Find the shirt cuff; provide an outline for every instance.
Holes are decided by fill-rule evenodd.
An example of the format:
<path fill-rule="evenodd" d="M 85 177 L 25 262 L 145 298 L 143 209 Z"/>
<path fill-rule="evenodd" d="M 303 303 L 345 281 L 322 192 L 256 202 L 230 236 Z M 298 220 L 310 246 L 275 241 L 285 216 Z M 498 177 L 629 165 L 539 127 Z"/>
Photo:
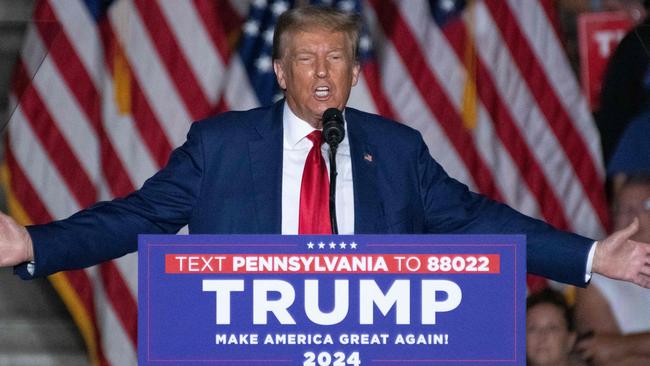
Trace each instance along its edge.
<path fill-rule="evenodd" d="M 30 275 L 33 276 L 35 271 L 35 262 L 33 261 L 29 261 L 31 262 L 27 263 L 27 270 Z"/>
<path fill-rule="evenodd" d="M 585 273 L 585 283 L 589 283 L 591 279 L 592 275 L 592 270 L 593 260 L 595 253 L 596 247 L 598 242 L 596 240 L 592 245 L 588 254 Z"/>

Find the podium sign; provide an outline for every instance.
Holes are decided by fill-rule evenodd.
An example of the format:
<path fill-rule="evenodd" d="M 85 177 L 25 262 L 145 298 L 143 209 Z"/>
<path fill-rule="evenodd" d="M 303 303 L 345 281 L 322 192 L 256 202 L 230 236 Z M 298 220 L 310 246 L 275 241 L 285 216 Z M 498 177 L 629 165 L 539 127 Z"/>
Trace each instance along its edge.
<path fill-rule="evenodd" d="M 625 35 L 634 25 L 634 20 L 624 12 L 595 12 L 593 13 L 583 13 L 578 16 L 578 33 L 580 64 L 581 83 L 592 111 L 598 109 L 601 90 L 606 69 L 610 58 Z"/>
<path fill-rule="evenodd" d="M 161 236 L 143 235 L 139 242 L 139 364 L 144 365 L 181 364 L 346 366 L 350 365 L 495 364 L 525 364 L 525 236 L 434 236 L 430 235 L 282 236 L 277 235 L 257 236 Z"/>

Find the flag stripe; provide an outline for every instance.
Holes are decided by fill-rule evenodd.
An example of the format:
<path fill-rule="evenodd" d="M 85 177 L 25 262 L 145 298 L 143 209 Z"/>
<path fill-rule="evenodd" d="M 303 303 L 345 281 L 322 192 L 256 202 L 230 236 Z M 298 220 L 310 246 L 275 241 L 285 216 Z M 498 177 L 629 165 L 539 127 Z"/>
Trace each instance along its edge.
<path fill-rule="evenodd" d="M 495 132 L 514 161 L 518 170 L 538 202 L 545 202 L 541 207 L 541 212 L 544 219 L 551 224 L 559 228 L 568 229 L 568 223 L 560 204 L 550 183 L 543 172 L 541 167 L 515 123 L 513 116 L 501 97 L 489 71 L 487 70 L 483 60 L 479 59 L 476 64 L 477 68 L 477 80 L 481 80 L 476 87 L 482 103 L 489 113 Z M 447 27 L 444 33 L 457 56 L 461 58 L 465 50 L 463 45 L 467 42 L 467 34 L 464 22 L 456 22 Z"/>
<path fill-rule="evenodd" d="M 549 20 L 551 30 L 553 31 L 556 37 L 560 40 L 560 25 L 559 12 L 556 8 L 554 4 L 554 0 L 539 0 L 539 4 L 544 13 Z M 564 44 L 564 41 L 559 43 Z"/>
<path fill-rule="evenodd" d="M 36 136 L 56 167 L 64 181 L 81 206 L 85 207 L 95 202 L 96 198 L 96 192 L 93 184 L 69 146 L 67 142 L 63 137 L 43 104 L 41 99 L 32 84 L 25 92 L 21 101 L 22 109 Z"/>
<path fill-rule="evenodd" d="M 589 235 L 600 236 L 602 227 L 599 219 L 596 215 L 564 153 L 561 144 L 550 129 L 547 120 L 540 110 L 522 76 L 516 66 L 508 49 L 504 46 L 498 30 L 493 20 L 482 3 L 478 3 L 476 7 L 477 18 L 483 20 L 477 26 L 480 30 L 477 40 L 479 55 L 490 79 L 497 85 L 496 89 L 501 95 L 501 99 L 509 101 L 503 106 L 509 109 L 515 125 L 533 154 L 548 182 L 558 198 L 559 208 L 563 211 L 567 221 L 568 227 L 560 227 Z M 538 202 L 546 202 L 543 196 L 538 198 Z M 499 59 L 498 63 L 488 61 Z M 551 222 L 549 217 L 544 217 Z M 556 68 L 562 68 L 558 64 Z M 504 70 L 510 70 L 507 74 Z M 559 197 L 563 197 L 560 203 Z"/>
<path fill-rule="evenodd" d="M 69 302 L 72 301 L 81 303 L 82 307 L 78 310 L 83 311 L 83 314 L 78 313 L 73 315 L 77 321 L 85 324 L 82 330 L 87 346 L 91 355 L 91 359 L 99 360 L 101 365 L 106 365 L 107 363 L 102 350 L 95 347 L 98 343 L 100 335 L 96 330 L 94 308 L 92 301 L 89 301 L 88 291 L 93 288 L 89 286 L 87 278 L 79 271 L 73 271 L 60 274 L 58 278 L 64 277 L 66 282 L 74 291 L 74 299 L 71 295 L 63 299 Z M 14 157 L 12 149 L 6 149 L 5 153 L 5 157 L 10 174 L 9 178 L 13 187 L 21 187 L 17 190 L 8 190 L 9 198 L 10 201 L 24 202 L 30 202 L 30 205 L 21 205 L 21 209 L 29 216 L 30 223 L 44 223 L 52 220 L 52 217 L 44 205 L 43 205 L 30 181 L 21 169 L 20 165 Z M 82 321 L 78 319 L 88 319 L 89 322 Z M 10 134 L 7 139 L 11 139 Z"/>
<path fill-rule="evenodd" d="M 364 64 L 362 74 L 375 103 L 377 113 L 387 118 L 395 119 L 396 115 L 389 101 L 389 99 L 381 86 L 380 75 L 380 71 L 377 63 L 373 60 L 372 60 Z"/>
<path fill-rule="evenodd" d="M 73 153 L 84 173 L 88 175 L 89 183 L 93 184 L 99 180 L 100 173 L 99 160 L 99 142 L 96 134 L 77 102 L 75 96 L 71 94 L 70 89 L 53 63 L 52 58 L 48 57 L 44 60 L 38 73 L 33 78 L 32 88 L 28 88 L 20 101 L 22 105 L 31 103 L 30 98 L 38 98 L 30 108 L 43 108 L 43 118 L 51 117 L 46 123 L 51 123 L 68 143 L 65 147 Z M 25 70 L 24 65 L 19 68 Z M 23 73 L 22 77 L 29 77 Z"/>
<path fill-rule="evenodd" d="M 103 349 L 98 345 L 101 337 L 97 329 L 96 325 L 88 312 L 85 304 L 81 302 L 76 288 L 72 287 L 70 281 L 66 272 L 60 272 L 48 277 L 48 279 L 54 288 L 61 297 L 65 305 L 68 307 L 86 345 L 89 356 L 89 360 L 92 365 L 108 365 Z"/>
<path fill-rule="evenodd" d="M 233 9 L 230 0 L 194 0 L 194 5 L 196 8 L 196 12 L 200 15 L 203 20 L 203 24 L 208 32 L 217 51 L 221 54 L 222 60 L 230 60 L 232 53 L 234 41 L 231 45 L 228 39 L 228 34 L 234 32 L 238 32 L 243 20 L 239 14 Z"/>
<path fill-rule="evenodd" d="M 58 140 L 55 135 L 50 143 L 48 136 L 43 137 L 45 130 L 51 130 L 46 126 L 38 126 L 36 131 L 32 130 L 32 123 L 44 122 L 43 113 L 31 120 L 23 112 L 22 106 L 18 106 L 14 114 L 14 123 L 10 123 L 9 130 L 13 138 L 9 141 L 9 145 L 14 151 L 14 156 L 21 166 L 30 167 L 24 171 L 32 183 L 50 213 L 54 215 L 68 215 L 74 212 L 79 207 L 77 202 L 81 202 L 86 193 L 77 193 L 69 191 L 72 173 L 65 167 L 62 173 L 57 166 L 64 162 L 56 155 L 50 157 L 46 151 L 56 151 Z M 26 113 L 36 113 L 41 111 L 37 109 Z M 33 103 L 26 105 L 31 108 Z M 85 188 L 80 185 L 79 190 Z M 60 198 L 66 198 L 65 202 Z"/>
<path fill-rule="evenodd" d="M 459 115 L 438 83 L 435 77 L 427 66 L 421 51 L 395 5 L 387 1 L 370 0 L 385 32 L 391 39 L 407 68 L 413 81 L 424 98 L 429 108 L 443 128 L 447 136 L 454 146 L 473 176 L 479 190 L 483 193 L 497 200 L 501 200 L 501 194 L 495 185 L 492 175 L 479 155 L 472 141 L 471 137 L 467 131 L 458 127 L 462 125 Z"/>
<path fill-rule="evenodd" d="M 606 207 L 601 195 L 602 180 L 597 175 L 591 160 L 583 157 L 591 156 L 589 152 L 567 113 L 555 94 L 546 92 L 554 89 L 548 79 L 521 32 L 511 11 L 506 2 L 499 2 L 487 1 L 485 3 L 499 28 L 507 46 L 513 55 L 520 72 L 524 77 L 537 102 L 540 106 L 548 121 L 550 127 L 560 141 L 567 156 L 577 174 L 585 192 L 603 224 L 607 221 Z"/>
<path fill-rule="evenodd" d="M 585 98 L 574 74 L 561 43 L 554 33 L 541 31 L 552 26 L 544 15 L 543 10 L 536 1 L 529 4 L 524 4 L 520 1 L 507 1 L 515 17 L 515 21 L 531 46 L 533 52 L 560 101 L 571 118 L 571 121 L 582 135 L 584 141 L 589 149 L 596 173 L 602 176 L 604 171 L 600 149 L 599 136 Z M 532 19 L 529 13 L 540 15 Z"/>
<path fill-rule="evenodd" d="M 94 304 L 92 301 L 93 291 L 93 287 L 83 271 L 74 271 L 66 273 L 66 277 L 79 295 L 81 300 L 87 309 L 95 309 Z M 73 212 L 79 209 L 79 206 L 73 205 L 70 199 L 64 201 L 69 203 L 68 208 L 57 205 L 56 197 L 47 195 L 44 200 L 50 203 L 51 210 L 58 216 L 65 215 L 65 212 Z M 128 289 L 125 291 L 118 292 L 114 291 L 106 295 L 113 300 L 113 303 L 122 304 L 127 300 L 130 295 Z M 127 314 L 126 319 L 136 319 L 135 314 L 137 307 L 132 307 L 130 317 Z M 124 281 L 114 277 L 110 279 L 115 287 Z M 96 305 L 101 309 L 107 307 L 107 304 L 100 303 Z M 49 221 L 52 216 L 48 214 L 44 221 Z M 42 179 L 36 179 L 37 183 L 47 181 Z M 45 190 L 42 186 L 38 190 L 42 192 Z M 136 327 L 137 321 L 132 326 L 133 330 Z M 13 130 L 18 126 L 12 125 Z M 18 113 L 23 112 L 19 108 Z M 36 153 L 40 149 L 34 149 Z M 118 286 L 117 290 L 122 290 Z M 113 311 L 107 309 L 103 311 Z M 95 319 L 94 314 L 91 318 Z M 45 159 L 36 159 L 42 161 Z M 33 110 L 38 110 L 38 107 Z"/>
<path fill-rule="evenodd" d="M 97 330 L 97 315 L 95 310 L 94 293 L 94 289 L 85 270 L 76 270 L 64 272 L 65 277 L 70 286 L 74 289 L 78 299 L 83 305 L 86 312 L 94 327 L 94 334 L 95 338 L 93 341 L 98 345 L 103 336 Z M 101 365 L 109 365 L 103 350 L 104 349 L 97 347 L 97 357 Z"/>
<path fill-rule="evenodd" d="M 25 174 L 20 164 L 16 160 L 12 149 L 5 149 L 5 157 L 10 173 L 10 181 L 13 187 L 21 187 L 13 193 L 18 202 L 30 202 L 30 205 L 24 205 L 22 206 L 26 213 L 34 224 L 47 222 L 51 220 L 51 216 L 49 214 L 47 209 L 39 198 L 35 189 Z M 7 134 L 10 142 L 12 138 L 11 134 Z"/>
<path fill-rule="evenodd" d="M 132 344 L 134 349 L 137 347 L 137 304 L 135 299 L 132 295 L 122 276 L 114 263 L 111 261 L 99 264 L 99 270 L 106 296 L 112 305 L 116 315 L 119 320 L 122 327 Z"/>
<path fill-rule="evenodd" d="M 390 91 L 391 99 L 391 105 L 396 106 L 395 111 L 397 119 L 407 125 L 418 130 L 422 135 L 432 156 L 455 178 L 475 189 L 473 178 L 449 140 L 444 138 L 445 134 L 436 119 L 424 102 L 423 98 L 410 78 L 403 76 L 408 74 L 405 65 L 400 61 L 400 57 L 392 44 L 383 33 L 372 7 L 366 7 L 365 12 L 369 27 L 377 40 L 378 48 L 377 52 L 383 56 L 380 63 L 381 79 L 381 86 L 385 91 Z"/>
<path fill-rule="evenodd" d="M 119 112 L 114 98 L 105 96 L 102 100 L 103 122 L 106 127 L 107 137 L 119 155 L 134 186 L 138 186 L 150 175 L 157 170 L 158 166 L 152 155 L 151 146 L 155 146 L 155 149 L 164 149 L 168 152 L 171 148 L 162 131 L 151 131 L 150 133 L 161 137 L 157 145 L 157 141 L 143 140 L 140 131 L 144 129 L 151 129 L 160 130 L 160 126 L 153 118 L 144 120 L 142 124 L 136 121 L 132 114 L 123 114 Z M 108 21 L 104 21 L 99 24 L 103 41 L 106 67 L 103 95 L 113 96 L 115 93 L 111 70 L 108 65 L 113 54 L 112 42 L 116 42 Z M 140 88 L 132 88 L 138 83 L 131 80 L 131 95 L 140 93 Z M 146 107 L 145 111 L 138 111 L 138 113 L 146 113 L 150 116 L 148 104 L 144 104 Z M 131 102 L 140 109 L 143 104 Z M 129 193 L 128 191 L 120 195 Z"/>
<path fill-rule="evenodd" d="M 113 195 L 118 196 L 133 190 L 133 185 L 129 180 L 122 163 L 119 159 L 113 146 L 108 139 L 100 120 L 100 103 L 99 94 L 91 77 L 92 74 L 86 66 L 80 62 L 78 56 L 92 52 L 77 52 L 73 48 L 73 44 L 77 44 L 77 49 L 82 46 L 93 48 L 93 52 L 100 47 L 85 44 L 77 40 L 80 38 L 84 39 L 88 37 L 81 37 L 73 33 L 67 32 L 59 35 L 57 41 L 57 46 L 48 50 L 48 54 L 58 66 L 57 70 L 68 86 L 74 86 L 69 89 L 74 95 L 95 133 L 100 145 L 99 150 L 100 158 L 99 165 L 107 184 L 110 188 Z M 46 0 L 41 8 L 41 14 L 52 21 L 56 21 L 50 7 L 50 2 Z M 68 29 L 65 20 L 70 23 L 71 19 L 61 19 L 64 29 Z M 89 62 L 96 62 L 97 58 L 87 56 Z M 89 30 L 84 26 L 82 34 L 88 34 Z M 67 35 L 74 37 L 74 43 L 70 42 Z M 58 8 L 58 14 L 66 12 Z M 60 6 L 61 2 L 54 2 Z M 75 22 L 79 18 L 72 18 Z M 41 32 L 47 31 L 41 28 Z"/>
<path fill-rule="evenodd" d="M 230 63 L 230 67 L 228 71 L 228 78 L 227 82 L 230 87 L 226 87 L 224 90 L 224 102 L 227 107 L 232 110 L 245 110 L 259 106 L 259 101 L 251 86 L 243 64 L 240 59 L 238 53 L 234 53 L 233 58 Z"/>
<path fill-rule="evenodd" d="M 132 78 L 130 82 L 131 114 L 132 124 L 142 141 L 146 146 L 152 159 L 156 161 L 157 167 L 163 166 L 166 162 L 168 156 L 172 149 L 170 142 L 157 120 L 150 106 L 149 99 L 145 96 L 137 78 Z M 111 78 L 114 74 L 111 65 L 115 55 L 117 38 L 110 27 L 106 23 L 101 26 L 102 30 L 102 37 L 105 45 L 104 52 L 106 56 L 104 60 L 107 68 L 107 76 Z M 130 75 L 134 74 L 133 68 L 129 65 L 127 68 Z M 111 79 L 110 83 L 114 88 L 115 86 Z"/>
<path fill-rule="evenodd" d="M 425 55 L 429 67 L 436 76 L 455 109 L 461 111 L 468 109 L 474 110 L 476 120 L 468 121 L 463 116 L 462 124 L 456 127 L 467 131 L 472 137 L 478 151 L 485 160 L 486 165 L 492 168 L 494 181 L 503 195 L 504 202 L 515 205 L 520 209 L 539 216 L 539 206 L 534 202 L 534 198 L 525 185 L 513 160 L 497 135 L 489 115 L 478 99 L 473 98 L 469 104 L 465 93 L 466 87 L 474 84 L 475 70 L 470 74 L 464 70 L 465 60 L 456 56 L 455 52 L 448 43 L 444 33 L 455 24 L 461 25 L 460 20 L 448 21 L 443 32 L 431 22 L 431 17 L 427 8 L 428 4 L 422 0 L 418 2 L 401 3 L 401 13 L 408 24 Z M 464 50 L 467 45 L 462 45 Z M 440 139 L 434 136 L 436 140 Z"/>
<path fill-rule="evenodd" d="M 123 278 L 125 283 L 128 287 L 131 297 L 137 300 L 138 292 L 138 273 L 137 268 L 138 260 L 138 256 L 137 252 L 135 253 L 131 253 L 116 259 L 113 261 L 116 265 L 119 272 Z"/>
<path fill-rule="evenodd" d="M 11 149 L 7 149 L 5 156 L 7 166 L 11 173 L 9 178 L 13 187 L 20 187 L 20 190 L 7 192 L 11 195 L 10 199 L 15 199 L 19 202 L 32 202 L 32 205 L 21 207 L 27 214 L 31 222 L 29 223 L 47 222 L 52 219 L 46 209 L 41 203 L 36 192 L 25 175 L 14 157 Z M 91 320 L 91 328 L 83 335 L 93 337 L 93 339 L 85 339 L 88 345 L 90 350 L 97 349 L 96 356 L 102 365 L 108 364 L 107 363 L 101 350 L 91 346 L 92 343 L 97 344 L 99 335 L 94 328 L 94 308 L 88 301 L 88 296 L 79 296 L 87 293 L 87 289 L 80 290 L 84 285 L 88 286 L 87 279 L 77 271 L 73 271 L 60 274 L 58 276 L 65 276 L 67 283 L 74 288 L 75 300 L 81 302 L 86 317 Z"/>
<path fill-rule="evenodd" d="M 107 296 L 103 281 L 100 272 L 100 266 L 95 266 L 88 269 L 87 270 L 89 276 L 92 280 L 92 285 L 95 290 L 94 297 L 95 303 L 101 305 L 97 307 L 97 322 L 99 331 L 104 335 L 101 340 L 102 349 L 104 350 L 109 364 L 114 365 L 137 365 L 137 354 L 133 344 L 122 327 L 121 322 L 114 311 L 108 306 L 103 306 L 111 303 Z"/>
<path fill-rule="evenodd" d="M 64 44 L 66 52 L 61 53 L 75 57 L 75 69 L 78 68 L 77 72 L 87 74 L 90 80 L 89 84 L 94 86 L 96 90 L 100 88 L 102 76 L 101 60 L 101 46 L 99 43 L 99 33 L 94 20 L 83 3 L 76 1 L 68 1 L 66 2 L 49 0 L 44 2 L 43 7 L 50 7 L 53 14 L 51 20 L 55 23 L 60 24 L 65 40 L 70 45 Z M 81 90 L 89 87 L 85 86 Z"/>
<path fill-rule="evenodd" d="M 190 66 L 209 102 L 208 108 L 212 107 L 220 96 L 221 90 L 224 85 L 225 69 L 224 60 L 219 52 L 215 47 L 202 19 L 191 2 L 185 1 L 161 1 L 159 5 L 167 20 L 178 43 Z"/>
<path fill-rule="evenodd" d="M 136 0 L 134 4 L 139 13 L 144 27 L 149 33 L 149 37 L 152 41 L 157 51 L 158 57 L 166 68 L 167 73 L 178 91 L 178 96 L 184 101 L 185 107 L 190 113 L 191 120 L 196 120 L 200 118 L 206 117 L 210 109 L 210 104 L 185 56 L 185 52 L 182 52 L 157 2 L 148 0 Z"/>
<path fill-rule="evenodd" d="M 25 152 L 15 147 L 14 141 L 23 141 L 34 155 L 34 160 L 40 162 L 48 161 L 42 156 L 37 144 L 30 139 L 28 134 L 24 134 L 15 140 L 16 135 L 12 136 L 6 155 L 8 164 L 12 172 L 12 179 L 15 187 L 21 187 L 15 194 L 21 202 L 30 202 L 30 206 L 24 206 L 27 213 L 35 223 L 51 221 L 54 214 L 58 217 L 65 216 L 67 212 L 71 213 L 79 209 L 73 202 L 73 198 L 66 197 L 67 190 L 59 190 L 58 195 L 48 194 L 47 189 L 42 186 L 43 182 L 57 181 L 52 176 L 57 174 L 51 171 L 49 165 L 38 167 L 31 165 L 27 175 L 23 175 L 19 165 L 26 166 L 25 161 L 14 160 L 13 150 L 25 157 Z M 93 323 L 96 324 L 95 309 L 93 299 L 93 287 L 83 270 L 65 272 L 66 279 L 74 289 Z M 21 122 L 22 111 L 19 107 L 16 111 L 16 120 L 10 127 L 10 133 L 20 131 L 27 132 L 28 128 L 23 128 L 15 122 Z M 97 356 L 101 362 L 105 359 L 100 349 Z M 29 182 L 36 182 L 36 186 L 32 187 Z M 45 176 L 50 178 L 35 178 L 35 176 Z M 99 333 L 96 333 L 97 341 L 100 337 Z M 41 191 L 44 195 L 36 194 Z M 38 204 L 41 202 L 45 203 L 45 205 Z M 59 197 L 63 197 L 62 201 Z"/>
<path fill-rule="evenodd" d="M 38 87 L 40 80 L 44 77 L 49 77 L 49 83 L 40 89 L 47 88 L 47 93 L 55 93 L 45 101 L 49 103 L 49 110 L 59 114 L 54 119 L 64 122 L 62 126 L 64 130 L 78 122 L 87 123 L 83 117 L 65 117 L 60 114 L 63 112 L 68 113 L 77 107 L 73 100 L 69 97 L 61 102 L 62 95 L 67 95 L 67 88 L 59 82 L 56 75 L 71 76 L 67 81 L 68 85 L 80 85 L 85 79 L 79 77 L 79 70 L 84 77 L 85 69 L 76 63 L 76 55 L 68 43 L 64 32 L 59 32 L 53 41 L 49 40 L 44 43 L 51 45 L 50 57 L 45 58 L 39 72 L 34 79 L 34 87 Z M 73 141 L 78 148 L 84 148 L 77 140 L 87 141 L 89 133 L 81 133 L 85 126 L 77 125 L 76 137 L 66 136 L 66 141 L 59 133 L 52 133 L 51 129 L 58 125 L 55 120 L 43 121 L 42 118 L 38 124 L 39 128 L 51 128 L 46 132 L 49 139 L 58 138 L 53 142 L 57 145 L 58 153 L 50 150 L 49 155 L 53 157 L 55 162 L 59 159 L 63 158 L 67 168 L 82 174 L 83 170 L 67 152 L 68 146 L 68 141 Z M 64 277 L 74 289 L 74 292 L 80 295 L 84 309 L 94 311 L 95 307 L 91 296 L 87 296 L 88 291 L 92 291 L 93 287 L 87 278 L 83 278 L 83 271 L 73 273 L 66 273 Z M 85 334 L 86 340 L 91 357 L 97 358 L 101 364 L 108 364 L 101 349 L 93 351 L 99 342 L 99 333 L 95 331 L 95 317 L 92 315 L 91 332 L 95 335 L 91 340 L 89 335 Z M 43 118 L 49 117 L 47 108 L 42 103 L 34 105 L 23 105 L 24 109 L 36 112 Z M 96 93 L 90 82 L 85 78 L 87 89 L 77 88 L 77 98 L 91 95 Z M 55 21 L 48 3 L 44 3 L 40 8 L 42 17 Z M 84 191 L 79 188 L 82 183 L 87 187 L 93 187 L 90 182 L 75 178 L 76 187 L 71 187 L 73 193 Z M 49 66 L 52 60 L 61 63 L 60 59 L 65 59 L 64 66 L 56 69 L 61 69 L 61 73 Z M 24 94 L 21 105 L 32 98 L 38 102 L 28 88 L 28 93 Z M 76 156 L 85 157 L 92 155 L 93 149 L 87 149 L 87 152 L 76 152 Z M 91 108 L 98 108 L 99 99 L 83 104 Z M 93 197 L 85 202 L 80 201 L 82 206 L 90 205 L 98 198 L 93 193 Z M 67 211 L 77 211 L 79 206 L 73 208 L 65 209 L 57 214 L 58 217 Z M 41 23 L 37 23 L 41 35 L 48 30 L 41 27 Z M 74 314 L 75 319 L 83 319 L 82 314 Z M 64 171 L 63 177 L 69 176 Z M 35 43 L 36 36 L 31 40 Z M 56 98 L 61 99 L 57 103 Z M 126 189 L 131 190 L 132 186 Z M 96 352 L 96 356 L 91 354 Z M 99 304 L 100 308 L 104 306 Z M 64 57 L 63 53 L 67 53 Z"/>
<path fill-rule="evenodd" d="M 401 107 L 396 110 L 399 119 L 407 125 L 418 130 L 422 135 L 430 152 L 445 169 L 449 171 L 451 176 L 476 189 L 473 178 L 470 174 L 468 167 L 464 165 L 461 157 L 448 139 L 444 138 L 445 133 L 435 117 L 431 112 L 411 79 L 403 76 L 408 74 L 406 66 L 401 63 L 396 50 L 389 44 L 385 51 L 384 65 L 382 69 L 383 80 L 382 84 L 385 89 L 393 91 L 391 104 Z"/>
<path fill-rule="evenodd" d="M 169 145 L 175 147 L 181 144 L 191 121 L 191 117 L 184 105 L 170 77 L 158 56 L 152 41 L 146 31 L 135 5 L 128 1 L 120 1 L 113 5 L 109 12 L 109 17 L 114 40 L 123 46 L 128 60 L 133 81 L 137 80 L 143 95 L 148 102 L 156 122 L 164 133 Z"/>

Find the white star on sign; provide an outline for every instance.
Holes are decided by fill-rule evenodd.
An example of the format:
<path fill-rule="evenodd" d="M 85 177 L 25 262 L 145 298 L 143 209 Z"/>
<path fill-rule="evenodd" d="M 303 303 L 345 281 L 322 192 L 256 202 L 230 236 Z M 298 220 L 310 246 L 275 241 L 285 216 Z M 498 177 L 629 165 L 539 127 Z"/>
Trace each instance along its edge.
<path fill-rule="evenodd" d="M 332 242 L 329 244 L 330 249 L 336 249 L 336 245 L 337 247 L 336 243 Z"/>
<path fill-rule="evenodd" d="M 314 243 L 312 242 L 311 242 L 307 243 L 308 250 L 309 249 L 314 249 Z"/>
<path fill-rule="evenodd" d="M 318 245 L 319 249 L 323 249 L 325 248 L 325 244 L 323 242 L 319 242 Z"/>
<path fill-rule="evenodd" d="M 346 249 L 347 244 L 345 242 L 341 242 L 339 245 L 341 249 Z"/>
<path fill-rule="evenodd" d="M 353 242 L 349 244 L 351 249 L 357 249 L 357 243 Z"/>

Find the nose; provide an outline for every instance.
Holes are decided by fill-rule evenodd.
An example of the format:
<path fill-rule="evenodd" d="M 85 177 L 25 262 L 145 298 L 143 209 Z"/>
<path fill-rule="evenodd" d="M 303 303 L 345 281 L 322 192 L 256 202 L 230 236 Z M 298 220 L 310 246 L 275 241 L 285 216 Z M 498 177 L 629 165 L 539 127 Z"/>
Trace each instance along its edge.
<path fill-rule="evenodd" d="M 319 78 L 323 78 L 327 77 L 328 73 L 327 61 L 326 60 L 319 59 L 316 63 L 316 76 Z"/>

